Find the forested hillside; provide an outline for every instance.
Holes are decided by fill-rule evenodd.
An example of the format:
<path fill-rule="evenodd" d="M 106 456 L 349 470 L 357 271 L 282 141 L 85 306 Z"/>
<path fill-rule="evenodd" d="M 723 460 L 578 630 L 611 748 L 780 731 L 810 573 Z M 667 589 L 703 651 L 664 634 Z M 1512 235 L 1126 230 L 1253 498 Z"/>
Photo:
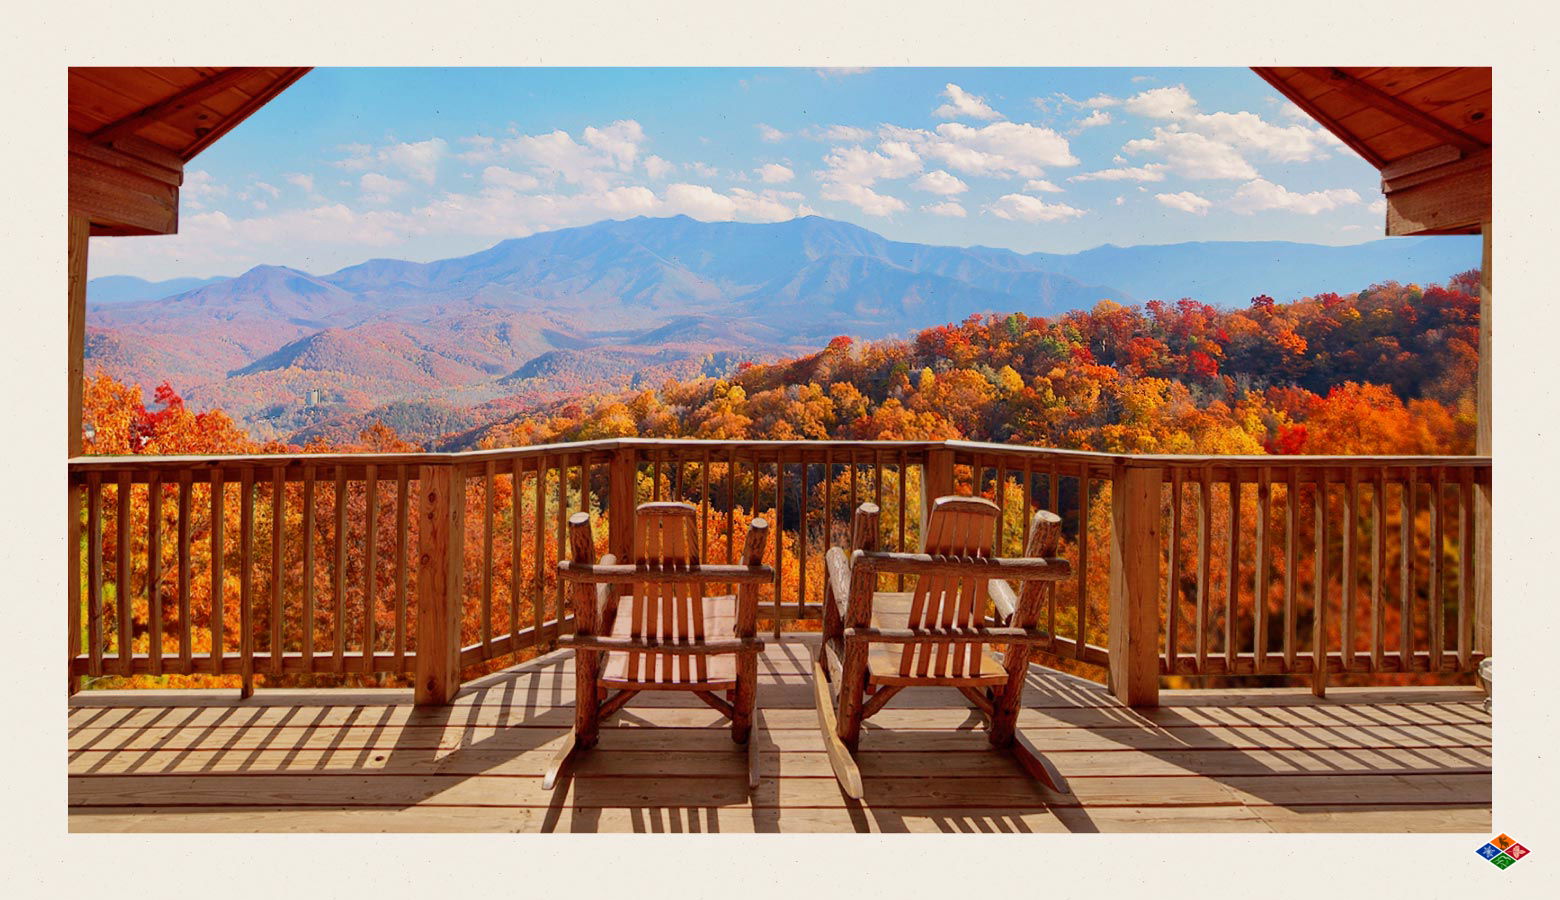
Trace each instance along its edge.
<path fill-rule="evenodd" d="M 769 365 L 746 366 L 731 378 L 670 381 L 659 389 L 569 400 L 443 441 L 447 447 L 491 447 L 620 436 L 787 439 L 968 439 L 1104 451 L 1153 453 L 1460 454 L 1473 452 L 1478 333 L 1478 272 L 1469 271 L 1427 288 L 1386 283 L 1347 295 L 1325 293 L 1286 304 L 1258 296 L 1244 309 L 1223 310 L 1190 299 L 1135 307 L 1105 302 L 1049 319 L 1015 314 L 972 317 L 962 323 L 923 330 L 911 341 L 856 342 L 839 336 L 818 353 Z"/>

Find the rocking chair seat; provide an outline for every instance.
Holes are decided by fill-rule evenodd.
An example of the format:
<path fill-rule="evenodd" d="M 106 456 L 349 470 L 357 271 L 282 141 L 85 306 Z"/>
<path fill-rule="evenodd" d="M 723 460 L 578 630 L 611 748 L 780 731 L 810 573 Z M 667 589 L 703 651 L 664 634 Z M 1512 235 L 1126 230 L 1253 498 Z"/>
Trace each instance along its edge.
<path fill-rule="evenodd" d="M 932 679 L 914 674 L 918 660 L 912 660 L 911 675 L 901 675 L 902 656 L 907 650 L 914 651 L 917 645 L 874 643 L 869 648 L 867 672 L 869 685 L 908 685 L 929 683 Z M 903 629 L 908 627 L 913 597 L 912 592 L 874 592 L 872 602 L 871 626 L 882 629 Z M 1008 676 L 1003 665 L 990 651 L 989 647 L 982 646 L 978 670 L 974 672 L 966 671 L 964 676 L 938 676 L 935 683 L 957 687 L 981 687 L 1002 685 L 1006 683 Z"/>
<path fill-rule="evenodd" d="M 706 666 L 705 679 L 698 680 L 695 657 L 672 658 L 670 670 L 663 673 L 663 658 L 660 654 L 631 653 L 624 651 L 607 652 L 598 685 L 612 689 L 722 691 L 736 688 L 736 653 L 705 655 Z M 733 595 L 705 596 L 702 601 L 704 633 L 707 638 L 733 638 L 736 633 L 737 598 Z M 632 627 L 629 598 L 624 597 L 610 634 L 615 638 L 630 638 Z M 635 672 L 629 673 L 629 659 L 631 655 L 640 657 Z M 687 667 L 685 680 L 679 680 L 683 665 Z"/>

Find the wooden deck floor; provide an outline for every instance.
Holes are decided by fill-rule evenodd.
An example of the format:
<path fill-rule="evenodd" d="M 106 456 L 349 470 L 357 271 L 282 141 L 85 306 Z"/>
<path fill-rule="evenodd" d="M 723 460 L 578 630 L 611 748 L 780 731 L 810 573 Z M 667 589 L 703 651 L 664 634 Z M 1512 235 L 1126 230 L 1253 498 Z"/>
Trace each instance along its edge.
<path fill-rule="evenodd" d="M 1008 756 L 990 750 L 964 698 L 952 690 L 905 691 L 868 723 L 859 758 L 867 792 L 861 804 L 845 799 L 834 782 L 817 728 L 807 668 L 812 639 L 771 644 L 761 661 L 759 740 L 763 780 L 751 796 L 745 786 L 746 753 L 736 748 L 718 714 L 691 696 L 643 694 L 609 721 L 599 744 L 554 792 L 541 789 L 542 770 L 572 721 L 572 659 L 558 653 L 473 683 L 449 709 L 418 710 L 406 691 L 270 691 L 240 703 L 235 692 L 87 692 L 69 703 L 69 800 L 72 831 L 479 831 L 804 832 L 818 831 L 1077 832 L 1108 831 L 1490 831 L 1491 727 L 1476 688 L 1335 689 L 1321 702 L 1304 690 L 1166 691 L 1160 709 L 1140 713 L 1119 706 L 1099 686 L 1035 668 L 1019 726 L 1070 781 L 1074 795 L 1055 795 L 1029 780 Z"/>

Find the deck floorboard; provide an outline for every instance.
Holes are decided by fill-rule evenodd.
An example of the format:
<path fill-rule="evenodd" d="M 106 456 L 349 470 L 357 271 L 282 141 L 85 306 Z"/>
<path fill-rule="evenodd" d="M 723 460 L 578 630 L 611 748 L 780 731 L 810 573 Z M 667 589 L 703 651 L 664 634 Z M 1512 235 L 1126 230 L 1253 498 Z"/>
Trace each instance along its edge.
<path fill-rule="evenodd" d="M 991 750 L 965 699 L 953 690 L 905 691 L 866 726 L 859 756 L 866 796 L 858 803 L 843 796 L 833 778 L 811 705 L 808 641 L 786 640 L 767 646 L 760 668 L 759 787 L 745 789 L 746 753 L 731 743 L 723 718 L 695 698 L 671 693 L 642 697 L 606 722 L 600 744 L 582 758 L 556 790 L 542 790 L 541 774 L 572 722 L 572 659 L 556 653 L 469 684 L 450 708 L 422 709 L 400 690 L 273 690 L 240 702 L 233 691 L 85 692 L 70 700 L 68 746 L 70 827 L 74 831 L 277 831 L 1004 832 L 1487 831 L 1490 824 L 1491 727 L 1477 688 L 1335 688 L 1322 700 L 1303 688 L 1165 691 L 1158 710 L 1128 710 L 1095 684 L 1036 667 L 1019 727 L 1072 784 L 1072 795 L 1055 794 L 1029 779 L 1008 755 Z"/>

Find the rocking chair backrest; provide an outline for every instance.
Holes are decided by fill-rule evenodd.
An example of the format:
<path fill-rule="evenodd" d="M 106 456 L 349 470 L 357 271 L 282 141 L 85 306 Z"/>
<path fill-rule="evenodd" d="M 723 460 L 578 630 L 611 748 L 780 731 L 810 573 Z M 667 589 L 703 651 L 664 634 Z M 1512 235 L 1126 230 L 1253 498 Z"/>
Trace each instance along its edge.
<path fill-rule="evenodd" d="M 983 498 L 948 496 L 933 501 L 923 541 L 923 552 L 934 557 L 991 557 L 999 508 Z M 911 628 L 946 627 L 969 627 L 981 623 L 988 611 L 988 578 L 955 574 L 928 574 L 918 576 L 912 596 L 907 626 Z M 925 643 L 907 646 L 900 662 L 901 676 L 933 677 L 973 675 L 979 672 L 981 644 Z"/>
<path fill-rule="evenodd" d="M 701 580 L 633 584 L 626 608 L 617 613 L 628 613 L 632 637 L 666 640 L 701 640 L 705 638 L 704 585 Z M 642 504 L 636 509 L 631 562 L 640 567 L 696 569 L 699 565 L 696 507 L 680 502 L 656 502 Z M 672 682 L 706 679 L 707 663 L 705 656 L 695 656 L 691 667 L 688 656 L 665 654 L 630 653 L 628 657 L 628 677 L 634 680 Z"/>

